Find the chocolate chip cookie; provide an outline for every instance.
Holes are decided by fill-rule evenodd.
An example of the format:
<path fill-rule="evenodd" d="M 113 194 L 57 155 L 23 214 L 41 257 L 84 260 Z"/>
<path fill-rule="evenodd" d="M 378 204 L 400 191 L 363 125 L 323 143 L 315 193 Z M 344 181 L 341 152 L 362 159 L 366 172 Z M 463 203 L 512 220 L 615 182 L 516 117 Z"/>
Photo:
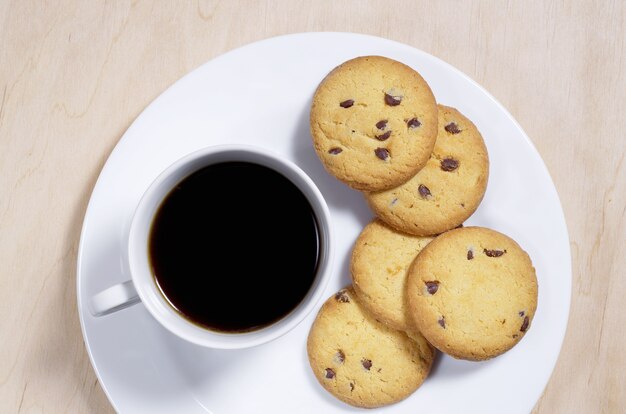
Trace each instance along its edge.
<path fill-rule="evenodd" d="M 435 352 L 421 335 L 413 334 L 415 340 L 410 338 L 403 332 L 391 329 L 363 310 L 351 287 L 340 291 L 328 299 L 320 310 L 309 334 L 307 348 L 310 364 L 316 378 L 325 389 L 337 398 L 351 405 L 368 408 L 378 407 L 394 403 L 407 397 L 419 387 L 429 373 Z"/>
<path fill-rule="evenodd" d="M 399 232 L 383 223 L 380 219 L 376 219 L 366 226 L 356 241 L 352 254 L 351 263 L 351 274 L 355 291 L 361 304 L 377 319 L 396 329 L 408 331 L 414 328 L 408 319 L 405 298 L 405 289 L 407 272 L 409 267 L 417 255 L 433 238 L 414 236 Z"/>
<path fill-rule="evenodd" d="M 395 187 L 406 181 L 421 169 L 427 162 L 434 146 L 437 132 L 437 107 L 431 90 L 420 74 L 408 66 L 388 58 L 377 56 L 364 56 L 347 61 L 330 72 L 316 90 L 310 114 L 310 126 L 315 150 L 328 172 L 355 189 L 366 191 L 378 191 Z"/>
<path fill-rule="evenodd" d="M 384 191 L 366 193 L 366 199 L 377 216 L 396 229 L 415 235 L 435 235 L 456 227 L 470 217 L 478 207 L 486 191 L 489 169 L 488 155 L 482 136 L 473 123 L 454 108 L 439 105 L 438 115 L 439 119 L 438 134 L 434 150 L 425 167 L 409 180 L 395 188 Z"/>
<path fill-rule="evenodd" d="M 438 349 L 456 358 L 470 360 L 485 360 L 504 353 L 518 343 L 530 328 L 537 305 L 538 286 L 534 268 L 528 254 L 512 239 L 496 231 L 479 227 L 468 227 L 449 231 L 437 237 L 421 251 L 409 269 L 407 285 L 407 296 L 409 316 L 426 339 Z"/>

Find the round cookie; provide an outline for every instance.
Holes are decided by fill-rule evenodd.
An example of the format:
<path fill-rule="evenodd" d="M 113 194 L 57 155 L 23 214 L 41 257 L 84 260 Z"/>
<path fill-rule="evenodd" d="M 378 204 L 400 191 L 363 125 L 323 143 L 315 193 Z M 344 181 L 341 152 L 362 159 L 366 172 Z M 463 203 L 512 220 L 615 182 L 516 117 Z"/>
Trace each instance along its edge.
<path fill-rule="evenodd" d="M 310 128 L 316 152 L 328 172 L 355 189 L 366 191 L 376 191 L 396 187 L 410 178 L 425 165 L 433 149 L 437 132 L 437 108 L 434 96 L 427 83 L 415 70 L 399 62 L 381 56 L 366 56 L 356 58 L 343 63 L 328 74 L 318 87 L 314 96 L 310 116 Z"/>
<path fill-rule="evenodd" d="M 485 360 L 504 353 L 518 343 L 530 327 L 537 305 L 538 286 L 534 268 L 528 255 L 514 240 L 493 230 L 479 227 L 466 227 L 444 233 L 427 245 L 419 254 L 409 269 L 406 294 L 409 314 L 415 325 L 429 342 L 438 349 L 456 358 L 471 360 Z"/>
<path fill-rule="evenodd" d="M 410 338 L 403 332 L 394 330 L 379 322 L 361 308 L 352 288 L 341 290 L 327 300 L 320 310 L 310 331 L 307 344 L 309 361 L 314 374 L 322 386 L 335 397 L 347 403 L 358 407 L 373 408 L 395 403 L 407 397 L 419 387 L 429 373 L 434 356 L 434 350 L 420 334 L 414 334 L 415 340 Z"/>
<path fill-rule="evenodd" d="M 399 232 L 385 224 L 381 220 L 377 219 L 367 225 L 361 233 L 356 242 L 352 253 L 351 264 L 351 274 L 355 291 L 359 299 L 360 304 L 364 307 L 377 319 L 398 330 L 409 331 L 414 329 L 407 316 L 405 297 L 406 278 L 409 267 L 417 255 L 433 238 L 414 236 Z"/>
<path fill-rule="evenodd" d="M 477 209 L 486 191 L 489 168 L 488 154 L 482 136 L 473 123 L 455 109 L 439 105 L 439 122 L 438 135 L 434 150 L 425 167 L 405 183 L 393 189 L 365 194 L 368 203 L 377 216 L 396 229 L 415 235 L 429 235 L 440 234 L 461 224 Z"/>

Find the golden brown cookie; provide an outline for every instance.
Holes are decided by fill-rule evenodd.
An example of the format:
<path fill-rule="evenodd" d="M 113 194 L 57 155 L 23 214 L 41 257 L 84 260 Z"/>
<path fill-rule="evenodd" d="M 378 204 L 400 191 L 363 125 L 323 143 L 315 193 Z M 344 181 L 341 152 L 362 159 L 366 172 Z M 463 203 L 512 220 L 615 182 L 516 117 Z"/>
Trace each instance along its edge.
<path fill-rule="evenodd" d="M 453 230 L 438 236 L 421 251 L 409 269 L 407 288 L 408 311 L 417 328 L 432 345 L 455 358 L 471 360 L 485 360 L 504 353 L 518 343 L 530 327 L 537 305 L 538 286 L 534 268 L 528 254 L 512 239 L 496 231 L 479 227 L 468 227 Z"/>
<path fill-rule="evenodd" d="M 377 191 L 395 187 L 408 180 L 425 165 L 433 149 L 437 132 L 437 108 L 435 99 L 428 85 L 417 71 L 399 62 L 381 56 L 365 56 L 350 60 L 342 64 L 329 73 L 316 90 L 310 114 L 311 133 L 317 154 L 328 172 L 353 188 L 366 191 Z"/>
<path fill-rule="evenodd" d="M 434 350 L 420 334 L 414 334 L 415 340 L 411 339 L 403 332 L 394 330 L 379 322 L 361 308 L 351 287 L 340 291 L 328 299 L 320 310 L 309 334 L 307 348 L 310 364 L 314 374 L 322 386 L 335 397 L 351 405 L 368 408 L 379 407 L 397 402 L 407 397 L 419 387 L 429 373 L 434 356 Z"/>
<path fill-rule="evenodd" d="M 407 317 L 405 297 L 405 289 L 407 272 L 409 267 L 417 255 L 432 239 L 431 237 L 422 237 L 409 235 L 398 231 L 385 224 L 377 218 L 366 226 L 356 241 L 352 254 L 351 265 L 351 272 L 354 288 L 361 304 L 377 319 L 398 330 L 409 331 L 413 329 L 412 325 Z"/>
<path fill-rule="evenodd" d="M 472 122 L 455 109 L 439 105 L 439 120 L 438 135 L 433 153 L 424 168 L 406 182 L 395 188 L 384 191 L 365 194 L 367 201 L 377 216 L 393 227 L 401 231 L 417 235 L 435 235 L 456 227 L 465 221 L 478 207 L 486 191 L 489 168 L 488 154 L 482 136 Z"/>

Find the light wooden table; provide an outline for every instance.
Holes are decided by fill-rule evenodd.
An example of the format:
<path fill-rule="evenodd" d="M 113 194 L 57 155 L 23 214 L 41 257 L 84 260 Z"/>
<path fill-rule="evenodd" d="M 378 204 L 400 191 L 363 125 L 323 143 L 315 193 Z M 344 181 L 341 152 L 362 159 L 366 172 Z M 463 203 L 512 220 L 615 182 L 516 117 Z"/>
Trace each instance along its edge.
<path fill-rule="evenodd" d="M 621 1 L 393 1 L 202 1 L 198 2 L 140 1 L 0 1 L 0 412 L 108 412 L 112 410 L 97 381 L 83 345 L 76 307 L 76 256 L 82 220 L 95 181 L 107 157 L 129 124 L 156 96 L 184 74 L 217 55 L 250 42 L 277 35 L 303 31 L 350 31 L 382 36 L 412 45 L 447 61 L 478 81 L 508 108 L 537 146 L 555 181 L 568 222 L 573 259 L 573 297 L 567 336 L 557 367 L 535 411 L 572 413 L 621 412 L 626 411 L 626 312 L 620 306 L 626 291 L 626 163 L 626 9 Z"/>

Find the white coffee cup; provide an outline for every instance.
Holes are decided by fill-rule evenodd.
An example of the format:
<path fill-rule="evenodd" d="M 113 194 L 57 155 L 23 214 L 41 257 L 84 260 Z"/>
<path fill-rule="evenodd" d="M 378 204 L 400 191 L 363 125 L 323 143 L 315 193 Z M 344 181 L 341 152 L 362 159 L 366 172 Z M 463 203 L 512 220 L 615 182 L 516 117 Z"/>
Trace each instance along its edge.
<path fill-rule="evenodd" d="M 177 161 L 160 174 L 147 189 L 136 208 L 130 227 L 125 261 L 132 280 L 115 285 L 95 295 L 91 302 L 91 311 L 94 316 L 102 316 L 118 311 L 141 301 L 153 317 L 170 332 L 190 342 L 211 348 L 234 349 L 250 347 L 266 343 L 283 335 L 300 323 L 319 301 L 331 276 L 333 241 L 330 225 L 330 214 L 324 198 L 312 180 L 297 166 L 292 162 L 261 148 L 241 145 L 223 145 L 208 147 L 194 152 Z M 148 249 L 150 229 L 155 215 L 162 201 L 179 182 L 194 172 L 208 165 L 230 161 L 239 161 L 255 163 L 271 168 L 287 178 L 300 189 L 309 202 L 317 219 L 320 244 L 319 260 L 314 281 L 305 297 L 298 306 L 280 320 L 259 330 L 243 333 L 224 333 L 210 330 L 190 322 L 171 306 L 160 291 L 150 265 Z"/>

